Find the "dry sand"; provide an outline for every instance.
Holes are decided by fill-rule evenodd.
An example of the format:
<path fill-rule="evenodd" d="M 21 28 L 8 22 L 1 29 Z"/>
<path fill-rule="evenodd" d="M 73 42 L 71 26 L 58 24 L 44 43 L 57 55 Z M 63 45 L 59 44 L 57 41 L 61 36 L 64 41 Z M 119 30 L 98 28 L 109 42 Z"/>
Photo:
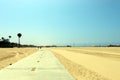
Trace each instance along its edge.
<path fill-rule="evenodd" d="M 21 59 L 37 51 L 39 49 L 33 48 L 0 48 L 0 69 L 1 69 L 9 65 L 11 65 Z"/>
<path fill-rule="evenodd" d="M 111 48 L 105 47 L 78 47 L 74 48 L 47 48 L 47 50 L 49 50 L 53 52 L 54 54 L 60 61 L 65 67 L 73 76 L 76 80 L 120 80 L 120 48 L 118 47 L 109 47 Z M 37 51 L 39 49 L 31 48 L 0 48 L 0 69 L 1 69 L 9 65 L 11 65 L 21 59 Z"/>
<path fill-rule="evenodd" d="M 120 48 L 118 47 L 113 47 L 115 48 L 111 47 L 109 48 L 107 47 L 81 47 L 77 48 L 49 48 L 48 50 L 52 51 L 54 54 L 66 68 L 73 76 L 77 80 L 120 80 Z"/>

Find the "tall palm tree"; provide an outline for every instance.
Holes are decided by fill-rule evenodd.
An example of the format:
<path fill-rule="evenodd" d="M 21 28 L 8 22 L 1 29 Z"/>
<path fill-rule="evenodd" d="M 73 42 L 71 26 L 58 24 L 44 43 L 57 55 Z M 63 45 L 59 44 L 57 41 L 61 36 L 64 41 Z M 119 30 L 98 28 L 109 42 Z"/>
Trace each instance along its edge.
<path fill-rule="evenodd" d="M 19 46 L 17 47 L 20 47 L 20 39 L 22 35 L 23 34 L 19 33 L 16 35 L 18 36 L 18 40 Z"/>
<path fill-rule="evenodd" d="M 12 36 L 9 36 L 10 39 Z"/>
<path fill-rule="evenodd" d="M 9 42 L 10 40 L 10 38 L 13 36 L 8 36 L 9 38 Z"/>
<path fill-rule="evenodd" d="M 2 41 L 4 41 L 6 39 L 3 37 L 1 37 Z"/>

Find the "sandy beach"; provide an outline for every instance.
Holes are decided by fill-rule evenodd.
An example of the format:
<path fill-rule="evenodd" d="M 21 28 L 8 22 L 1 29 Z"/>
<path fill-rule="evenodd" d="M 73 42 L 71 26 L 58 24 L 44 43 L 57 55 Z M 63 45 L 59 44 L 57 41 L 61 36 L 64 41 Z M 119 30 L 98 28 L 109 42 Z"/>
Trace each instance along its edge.
<path fill-rule="evenodd" d="M 109 47 L 111 48 L 105 47 L 80 47 L 78 48 L 52 48 L 48 49 L 51 50 L 54 54 L 66 68 L 76 79 L 77 80 L 120 80 L 120 75 L 119 77 L 120 71 L 120 48 L 114 47 Z"/>
<path fill-rule="evenodd" d="M 119 77 L 120 71 L 120 48 L 118 47 L 76 47 L 70 48 L 62 47 L 59 47 L 55 48 L 44 48 L 41 50 L 46 50 L 51 51 L 54 55 L 64 66 L 73 77 L 77 80 L 120 80 L 120 75 Z M 29 55 L 34 53 L 35 52 L 39 50 L 36 48 L 1 48 L 0 51 L 0 69 L 2 69 L 7 66 L 11 65 L 16 62 L 20 60 L 25 57 L 29 56 Z"/>
<path fill-rule="evenodd" d="M 37 51 L 39 49 L 33 48 L 0 48 L 0 69 L 1 69 L 7 66 L 11 65 L 16 62 L 25 57 Z"/>

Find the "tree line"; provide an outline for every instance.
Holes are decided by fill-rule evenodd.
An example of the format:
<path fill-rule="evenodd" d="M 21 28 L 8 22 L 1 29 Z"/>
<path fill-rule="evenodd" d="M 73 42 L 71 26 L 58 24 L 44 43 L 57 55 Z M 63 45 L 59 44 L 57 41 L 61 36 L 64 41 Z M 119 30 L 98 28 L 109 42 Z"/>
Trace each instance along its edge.
<path fill-rule="evenodd" d="M 6 48 L 19 47 L 36 47 L 33 45 L 24 45 L 20 44 L 20 39 L 22 36 L 22 34 L 20 33 L 17 34 L 18 39 L 18 43 L 12 42 L 9 40 L 13 37 L 12 36 L 8 36 L 8 38 L 7 39 L 3 37 L 1 37 L 0 42 L 0 48 Z"/>

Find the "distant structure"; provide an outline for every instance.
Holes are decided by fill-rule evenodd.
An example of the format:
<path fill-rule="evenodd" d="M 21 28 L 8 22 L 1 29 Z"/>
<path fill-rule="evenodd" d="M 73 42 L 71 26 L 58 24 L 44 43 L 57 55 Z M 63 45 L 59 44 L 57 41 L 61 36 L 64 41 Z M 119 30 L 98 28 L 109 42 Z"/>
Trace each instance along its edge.
<path fill-rule="evenodd" d="M 114 45 L 110 44 L 110 45 L 107 46 L 110 47 L 120 47 L 119 43 L 118 45 Z"/>
<path fill-rule="evenodd" d="M 66 47 L 73 47 L 71 45 L 67 45 Z"/>

